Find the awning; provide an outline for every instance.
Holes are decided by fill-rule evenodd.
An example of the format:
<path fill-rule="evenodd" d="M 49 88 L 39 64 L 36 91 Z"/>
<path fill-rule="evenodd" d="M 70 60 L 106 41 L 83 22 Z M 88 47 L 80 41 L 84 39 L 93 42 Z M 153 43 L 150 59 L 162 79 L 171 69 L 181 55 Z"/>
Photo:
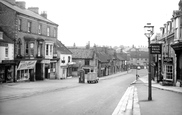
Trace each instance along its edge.
<path fill-rule="evenodd" d="M 33 69 L 34 68 L 37 61 L 21 61 L 19 65 L 17 70 L 31 69 Z"/>

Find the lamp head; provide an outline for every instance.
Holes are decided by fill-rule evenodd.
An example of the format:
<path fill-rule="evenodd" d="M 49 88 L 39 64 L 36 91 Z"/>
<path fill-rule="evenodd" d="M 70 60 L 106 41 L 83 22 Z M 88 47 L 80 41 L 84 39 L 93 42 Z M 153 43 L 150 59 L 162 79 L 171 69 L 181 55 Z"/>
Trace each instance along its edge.
<path fill-rule="evenodd" d="M 151 37 L 154 33 L 154 26 L 151 25 L 151 23 L 147 23 L 147 24 L 148 25 L 144 26 L 144 33 L 146 36 L 147 37 Z"/>

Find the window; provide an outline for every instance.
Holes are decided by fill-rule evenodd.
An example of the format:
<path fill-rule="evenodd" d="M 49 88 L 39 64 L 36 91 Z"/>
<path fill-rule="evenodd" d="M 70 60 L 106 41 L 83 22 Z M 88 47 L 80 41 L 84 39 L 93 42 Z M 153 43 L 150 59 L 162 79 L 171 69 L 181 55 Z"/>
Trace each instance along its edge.
<path fill-rule="evenodd" d="M 29 45 L 27 40 L 25 43 L 25 55 L 29 55 Z"/>
<path fill-rule="evenodd" d="M 85 59 L 85 65 L 89 65 L 89 61 L 90 63 L 89 59 Z"/>
<path fill-rule="evenodd" d="M 54 28 L 54 37 L 58 36 L 57 35 L 57 30 L 58 29 Z"/>
<path fill-rule="evenodd" d="M 42 41 L 40 41 L 38 42 L 38 46 L 37 53 L 39 54 L 37 54 L 39 58 L 42 54 Z"/>
<path fill-rule="evenodd" d="M 173 77 L 173 66 L 171 65 L 166 65 L 166 79 L 172 79 Z"/>
<path fill-rule="evenodd" d="M 50 55 L 52 55 L 53 51 L 53 45 L 50 45 Z"/>
<path fill-rule="evenodd" d="M 43 25 L 39 24 L 38 29 L 38 34 L 41 34 L 42 32 L 42 26 Z"/>
<path fill-rule="evenodd" d="M 3 32 L 0 32 L 0 39 L 3 39 Z"/>
<path fill-rule="evenodd" d="M 5 57 L 8 57 L 8 47 L 5 47 Z"/>
<path fill-rule="evenodd" d="M 28 32 L 32 33 L 31 32 L 31 26 L 32 26 L 30 21 L 28 21 Z"/>
<path fill-rule="evenodd" d="M 71 58 L 70 57 L 69 55 L 68 57 L 68 63 L 69 63 Z"/>
<path fill-rule="evenodd" d="M 50 27 L 47 27 L 47 36 L 50 36 Z"/>
<path fill-rule="evenodd" d="M 21 31 L 22 21 L 21 19 L 18 19 L 18 30 Z"/>
<path fill-rule="evenodd" d="M 49 44 L 46 44 L 46 55 L 49 55 L 49 52 L 48 54 L 49 50 Z"/>
<path fill-rule="evenodd" d="M 21 41 L 20 37 L 17 44 L 18 54 L 19 55 L 21 55 Z"/>
<path fill-rule="evenodd" d="M 30 44 L 30 55 L 33 56 L 34 54 L 34 43 L 32 41 Z"/>

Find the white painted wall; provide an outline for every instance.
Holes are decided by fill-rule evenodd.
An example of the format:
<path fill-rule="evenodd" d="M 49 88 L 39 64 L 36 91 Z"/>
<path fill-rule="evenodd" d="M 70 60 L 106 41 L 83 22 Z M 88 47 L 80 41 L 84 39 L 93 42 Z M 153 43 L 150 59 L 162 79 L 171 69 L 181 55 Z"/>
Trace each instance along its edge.
<path fill-rule="evenodd" d="M 0 63 L 2 63 L 2 60 L 14 60 L 14 44 L 8 44 L 8 57 L 5 57 L 5 48 L 7 47 L 3 46 L 0 46 Z"/>

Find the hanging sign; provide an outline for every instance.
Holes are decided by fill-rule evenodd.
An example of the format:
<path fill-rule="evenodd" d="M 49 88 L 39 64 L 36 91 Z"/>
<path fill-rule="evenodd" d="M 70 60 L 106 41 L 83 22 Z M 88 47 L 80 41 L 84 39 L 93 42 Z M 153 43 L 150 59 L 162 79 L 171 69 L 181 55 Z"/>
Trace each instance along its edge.
<path fill-rule="evenodd" d="M 150 44 L 150 54 L 161 54 L 162 50 L 162 44 Z"/>

